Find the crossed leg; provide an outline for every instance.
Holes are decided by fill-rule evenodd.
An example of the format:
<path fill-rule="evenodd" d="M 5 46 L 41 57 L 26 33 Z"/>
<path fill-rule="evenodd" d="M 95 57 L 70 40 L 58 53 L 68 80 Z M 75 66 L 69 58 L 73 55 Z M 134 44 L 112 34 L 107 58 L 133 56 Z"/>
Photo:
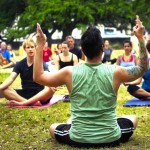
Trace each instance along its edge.
<path fill-rule="evenodd" d="M 41 103 L 45 102 L 46 101 L 52 97 L 56 90 L 55 88 L 47 87 L 44 88 L 44 89 L 35 95 L 34 94 L 31 98 L 27 99 L 19 95 L 14 89 L 10 88 L 8 88 L 2 91 L 0 91 L 0 94 L 4 96 L 6 99 L 10 100 L 10 104 L 13 105 L 27 106 L 28 105 L 42 105 Z"/>

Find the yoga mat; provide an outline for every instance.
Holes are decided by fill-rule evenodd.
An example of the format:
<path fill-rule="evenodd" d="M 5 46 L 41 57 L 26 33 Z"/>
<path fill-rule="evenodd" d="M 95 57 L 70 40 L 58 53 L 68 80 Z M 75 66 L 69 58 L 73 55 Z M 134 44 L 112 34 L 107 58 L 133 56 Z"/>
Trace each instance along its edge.
<path fill-rule="evenodd" d="M 140 106 L 140 107 L 145 106 L 150 106 L 150 100 L 141 100 L 137 98 L 132 98 L 132 99 L 126 102 L 123 106 L 125 107 L 129 107 Z"/>
<path fill-rule="evenodd" d="M 63 100 L 64 95 L 53 95 L 53 96 L 49 102 L 49 103 L 44 105 L 38 106 L 10 106 L 8 103 L 7 107 L 12 108 L 46 108 L 56 103 L 61 100 Z"/>

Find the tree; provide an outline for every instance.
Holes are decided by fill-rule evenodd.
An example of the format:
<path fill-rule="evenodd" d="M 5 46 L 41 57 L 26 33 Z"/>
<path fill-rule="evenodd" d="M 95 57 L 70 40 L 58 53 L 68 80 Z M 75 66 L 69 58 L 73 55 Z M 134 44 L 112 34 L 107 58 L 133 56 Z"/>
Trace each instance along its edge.
<path fill-rule="evenodd" d="M 31 33 L 35 32 L 36 24 L 38 22 L 40 23 L 44 32 L 48 38 L 48 40 L 50 40 L 52 35 L 56 30 L 63 31 L 63 39 L 64 39 L 66 35 L 70 35 L 72 31 L 75 27 L 79 27 L 84 25 L 93 24 L 94 22 L 94 14 L 97 12 L 92 10 L 94 7 L 98 9 L 99 2 L 94 2 L 96 3 L 90 1 L 80 2 L 80 0 L 70 1 L 71 0 L 66 1 L 60 0 L 51 0 L 50 2 L 41 0 L 36 1 L 36 0 L 29 1 L 31 0 L 29 0 L 25 3 L 27 3 L 27 5 L 24 12 L 19 16 L 18 24 L 12 30 L 12 28 L 8 30 L 8 37 L 12 37 L 12 35 L 16 35 L 16 37 L 21 37 Z M 97 3 L 97 5 L 93 5 Z"/>
<path fill-rule="evenodd" d="M 140 17 L 147 31 L 150 32 L 150 18 L 149 20 L 150 9 L 149 4 L 150 6 L 150 1 L 148 0 L 134 0 L 133 3 L 133 9 L 135 12 L 136 15 L 137 13 Z"/>
<path fill-rule="evenodd" d="M 0 16 L 0 31 L 4 34 L 9 27 L 11 28 L 13 25 L 15 20 L 24 10 L 25 6 L 25 2 L 22 0 L 10 0 L 4 1 L 6 0 L 1 0 L 0 3 L 0 11 L 1 9 Z M 1 35 L 0 37 L 0 41 L 1 39 L 2 41 L 5 36 L 7 37 L 7 35 L 4 35 L 4 37 Z M 13 39 L 13 37 L 10 37 L 10 39 Z"/>
<path fill-rule="evenodd" d="M 12 40 L 17 38 L 24 37 L 32 33 L 35 33 L 36 27 L 36 22 L 40 23 L 44 32 L 48 38 L 48 42 L 50 43 L 51 37 L 53 33 L 57 30 L 59 31 L 63 31 L 63 40 L 66 35 L 70 35 L 75 27 L 84 29 L 89 25 L 93 24 L 96 25 L 100 23 L 110 27 L 115 27 L 120 30 L 126 30 L 130 27 L 131 29 L 135 22 L 135 14 L 140 14 L 144 20 L 144 25 L 150 25 L 149 24 L 149 19 L 147 19 L 145 8 L 150 11 L 147 4 L 149 4 L 148 0 L 100 0 L 72 0 L 74 1 L 68 0 L 26 0 L 0 0 L 0 11 L 1 9 L 0 18 L 0 31 L 3 32 L 7 39 L 12 41 Z M 149 30 L 150 26 L 148 26 Z"/>

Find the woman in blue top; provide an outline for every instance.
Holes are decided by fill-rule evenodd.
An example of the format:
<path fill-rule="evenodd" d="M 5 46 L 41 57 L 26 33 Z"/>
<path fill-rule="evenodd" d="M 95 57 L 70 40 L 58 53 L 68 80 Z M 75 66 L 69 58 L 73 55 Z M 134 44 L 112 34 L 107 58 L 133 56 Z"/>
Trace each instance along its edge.
<path fill-rule="evenodd" d="M 0 69 L 5 69 L 6 68 L 13 67 L 15 64 L 14 60 L 12 59 L 10 54 L 8 50 L 6 48 L 6 42 L 2 42 L 0 45 Z"/>
<path fill-rule="evenodd" d="M 15 65 L 19 60 L 16 55 L 12 48 L 12 45 L 10 44 L 7 45 L 7 51 L 8 49 L 11 56 L 12 60 L 13 59 Z"/>
<path fill-rule="evenodd" d="M 131 53 L 132 49 L 132 45 L 131 41 L 124 41 L 123 48 L 124 46 L 124 52 L 125 50 L 124 54 L 123 54 L 119 56 L 118 57 L 116 63 L 116 65 L 119 65 L 125 67 L 133 66 L 137 65 L 138 61 L 138 57 L 135 55 L 134 55 Z"/>
<path fill-rule="evenodd" d="M 150 100 L 150 68 L 149 68 L 145 75 L 143 77 L 143 82 L 141 88 L 138 86 L 137 85 L 141 83 L 142 79 L 142 77 L 132 82 L 128 83 L 129 87 L 128 85 L 128 92 L 135 97 L 136 97 L 142 100 L 142 99 L 146 100 Z M 150 56 L 150 41 L 150 40 L 148 40 L 146 46 L 147 49 Z M 150 57 L 149 58 L 149 65 L 150 63 Z"/>

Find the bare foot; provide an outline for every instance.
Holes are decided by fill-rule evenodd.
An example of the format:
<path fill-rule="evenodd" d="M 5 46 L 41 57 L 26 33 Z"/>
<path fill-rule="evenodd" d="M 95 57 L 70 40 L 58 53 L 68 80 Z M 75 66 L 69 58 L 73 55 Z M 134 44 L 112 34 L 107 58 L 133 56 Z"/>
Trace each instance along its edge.
<path fill-rule="evenodd" d="M 32 106 L 41 106 L 42 105 L 40 101 L 35 102 L 37 103 L 32 104 Z"/>

